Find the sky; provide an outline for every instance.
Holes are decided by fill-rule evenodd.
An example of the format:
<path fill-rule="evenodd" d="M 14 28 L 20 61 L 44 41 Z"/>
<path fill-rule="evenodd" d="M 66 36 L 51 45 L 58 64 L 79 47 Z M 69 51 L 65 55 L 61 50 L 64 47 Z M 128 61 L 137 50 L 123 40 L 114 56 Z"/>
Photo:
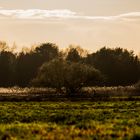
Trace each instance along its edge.
<path fill-rule="evenodd" d="M 95 51 L 105 46 L 113 48 L 114 47 L 119 47 L 126 48 L 129 50 L 134 50 L 136 54 L 140 52 L 140 10 L 140 0 L 23 0 L 0 0 L 0 40 L 8 42 L 9 44 L 16 43 L 18 47 L 18 49 L 24 46 L 29 46 L 40 43 L 49 42 L 55 43 L 61 48 L 66 48 L 71 44 L 80 46 L 90 51 Z"/>

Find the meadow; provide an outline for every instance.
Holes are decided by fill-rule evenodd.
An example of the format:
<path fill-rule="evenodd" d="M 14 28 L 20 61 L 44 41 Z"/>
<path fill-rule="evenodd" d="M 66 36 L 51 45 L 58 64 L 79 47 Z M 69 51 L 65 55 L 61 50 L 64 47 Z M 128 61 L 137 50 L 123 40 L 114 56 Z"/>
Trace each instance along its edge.
<path fill-rule="evenodd" d="M 95 102 L 87 101 L 80 102 L 82 101 L 72 102 L 73 101 L 56 102 L 50 102 L 44 101 L 46 102 L 0 102 L 0 139 L 3 140 L 48 140 L 61 140 L 70 139 L 83 140 L 87 139 L 91 140 L 95 139 L 111 140 L 118 139 L 133 140 L 140 139 L 140 101 L 119 101 L 115 102 L 109 101 L 105 102 L 99 101 Z"/>

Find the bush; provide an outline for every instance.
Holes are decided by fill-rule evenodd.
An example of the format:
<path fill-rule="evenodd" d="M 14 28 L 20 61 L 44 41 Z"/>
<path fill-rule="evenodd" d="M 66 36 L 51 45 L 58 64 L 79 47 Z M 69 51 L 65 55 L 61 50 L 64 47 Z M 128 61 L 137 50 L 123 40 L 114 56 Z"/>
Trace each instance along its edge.
<path fill-rule="evenodd" d="M 47 63 L 43 64 L 40 69 L 36 78 L 34 80 L 33 78 L 32 84 L 36 86 L 47 87 L 56 88 L 58 92 L 63 90 L 61 89 L 65 89 L 66 92 L 70 94 L 72 94 L 80 91 L 81 88 L 85 86 L 90 86 L 99 85 L 101 82 L 103 78 L 100 72 L 96 69 L 90 66 L 86 66 L 88 65 L 78 63 L 70 62 L 61 59 L 57 59 Z"/>

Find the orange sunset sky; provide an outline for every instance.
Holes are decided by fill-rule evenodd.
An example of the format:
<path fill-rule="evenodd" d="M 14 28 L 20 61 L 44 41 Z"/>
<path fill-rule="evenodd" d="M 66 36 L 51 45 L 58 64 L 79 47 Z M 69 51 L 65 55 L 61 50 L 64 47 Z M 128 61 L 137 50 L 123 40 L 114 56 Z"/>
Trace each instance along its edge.
<path fill-rule="evenodd" d="M 84 48 L 88 50 L 95 51 L 100 48 L 104 46 L 111 47 L 119 47 L 126 48 L 130 50 L 134 50 L 136 53 L 140 53 L 140 0 L 23 0 L 0 0 L 0 41 L 7 41 L 10 45 L 15 41 L 19 48 L 23 46 L 30 46 L 35 43 L 44 42 L 50 42 L 55 43 L 61 48 L 67 47 L 71 44 L 79 45 Z"/>

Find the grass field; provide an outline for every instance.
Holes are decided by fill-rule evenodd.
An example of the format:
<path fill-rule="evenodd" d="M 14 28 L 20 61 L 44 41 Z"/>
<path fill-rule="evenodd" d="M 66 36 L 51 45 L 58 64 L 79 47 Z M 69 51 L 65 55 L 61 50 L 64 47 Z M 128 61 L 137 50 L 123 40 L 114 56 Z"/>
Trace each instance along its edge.
<path fill-rule="evenodd" d="M 140 139 L 140 102 L 129 102 L 124 101 L 120 102 L 0 102 L 0 139 L 5 140 L 11 139 L 16 140 L 24 139 L 25 140 L 42 140 L 49 139 L 47 140 L 68 139 L 78 139 L 76 140 L 84 139 L 82 140 L 91 139 L 127 139 L 134 139 L 132 140 Z"/>

